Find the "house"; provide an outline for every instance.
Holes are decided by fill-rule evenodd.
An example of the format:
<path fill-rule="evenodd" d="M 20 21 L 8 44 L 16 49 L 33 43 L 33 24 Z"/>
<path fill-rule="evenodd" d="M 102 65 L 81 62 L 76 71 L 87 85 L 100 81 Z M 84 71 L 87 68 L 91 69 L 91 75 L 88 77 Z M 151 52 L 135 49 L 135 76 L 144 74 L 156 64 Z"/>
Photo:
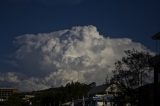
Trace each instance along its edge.
<path fill-rule="evenodd" d="M 5 106 L 6 100 L 7 102 L 8 98 L 18 91 L 17 89 L 11 88 L 0 88 L 0 106 Z"/>
<path fill-rule="evenodd" d="M 30 99 L 31 99 L 35 97 L 34 95 L 30 94 L 25 94 L 27 95 L 23 95 L 25 96 L 21 99 L 27 102 L 28 101 L 29 103 Z"/>
<path fill-rule="evenodd" d="M 17 92 L 17 89 L 11 88 L 0 88 L 0 102 L 4 102 L 13 94 Z"/>
<path fill-rule="evenodd" d="M 69 102 L 63 103 L 62 106 L 90 106 L 88 103 L 89 99 L 87 98 L 82 97 L 84 98 L 81 99 L 73 100 Z"/>
<path fill-rule="evenodd" d="M 119 95 L 123 94 L 123 92 L 124 88 L 119 84 L 117 83 L 114 83 L 110 84 L 106 84 L 98 86 L 95 87 L 90 90 L 88 94 L 92 99 L 90 104 L 94 106 L 109 106 L 113 104 L 114 103 L 115 105 L 114 100 L 114 98 L 118 97 Z"/>

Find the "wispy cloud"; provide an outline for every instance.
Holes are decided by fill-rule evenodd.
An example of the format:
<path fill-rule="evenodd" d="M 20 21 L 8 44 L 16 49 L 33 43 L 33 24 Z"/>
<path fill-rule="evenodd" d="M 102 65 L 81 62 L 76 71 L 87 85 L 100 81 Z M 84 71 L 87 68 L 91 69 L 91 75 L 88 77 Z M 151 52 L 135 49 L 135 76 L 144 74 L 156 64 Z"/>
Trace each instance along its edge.
<path fill-rule="evenodd" d="M 32 34 L 28 34 L 16 37 L 15 41 L 19 48 L 16 51 L 14 61 L 19 69 L 22 71 L 17 71 L 10 73 L 3 73 L 4 76 L 0 75 L 0 82 L 5 82 L 11 83 L 17 87 L 23 90 L 34 90 L 48 88 L 52 86 L 58 86 L 63 85 L 71 81 L 78 81 L 88 83 L 94 81 L 100 84 L 104 83 L 106 75 L 110 75 L 112 74 L 111 70 L 113 69 L 114 62 L 124 56 L 124 50 L 132 49 L 134 48 L 140 51 L 146 50 L 146 47 L 139 43 L 135 42 L 128 38 L 109 38 L 111 37 L 104 38 L 103 35 L 100 35 L 95 26 L 89 25 L 91 26 L 77 26 L 70 29 L 62 30 L 54 32 L 48 33 Z M 23 87 L 28 85 L 27 89 Z"/>

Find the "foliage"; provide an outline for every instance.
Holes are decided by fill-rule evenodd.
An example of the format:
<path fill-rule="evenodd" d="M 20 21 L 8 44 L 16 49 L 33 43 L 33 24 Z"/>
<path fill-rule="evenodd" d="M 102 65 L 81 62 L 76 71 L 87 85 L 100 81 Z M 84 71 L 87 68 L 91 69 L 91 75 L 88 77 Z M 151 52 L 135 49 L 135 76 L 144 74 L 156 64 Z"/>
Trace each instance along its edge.
<path fill-rule="evenodd" d="M 90 85 L 85 84 L 77 82 L 73 82 L 66 84 L 63 88 L 63 86 L 56 88 L 52 88 L 44 90 L 27 93 L 30 95 L 34 95 L 35 97 L 30 99 L 31 103 L 32 101 L 33 106 L 59 106 L 59 104 L 60 104 L 77 99 L 81 99 L 84 97 L 82 96 L 87 97 L 87 94 L 91 87 L 90 86 Z M 18 95 L 14 95 L 10 98 L 9 98 L 8 102 L 8 106 L 22 106 L 23 103 L 23 106 L 27 106 L 25 104 L 26 102 L 22 100 L 22 96 Z M 20 94 L 24 96 L 25 95 L 27 94 L 25 94 Z M 14 105 L 11 104 L 16 104 Z M 27 104 L 29 104 L 28 102 Z"/>
<path fill-rule="evenodd" d="M 151 77 L 152 70 L 153 70 L 151 66 L 150 65 L 150 61 L 152 57 L 148 52 L 140 52 L 136 50 L 132 49 L 134 50 L 126 50 L 125 53 L 126 56 L 122 57 L 122 59 L 116 62 L 115 65 L 115 69 L 113 71 L 113 76 L 110 81 L 110 83 L 115 82 L 120 84 L 124 89 L 123 94 L 118 96 L 123 100 L 133 102 L 131 103 L 136 104 L 138 103 L 137 100 L 140 100 L 140 93 L 138 89 L 140 87 L 144 85 L 148 79 L 149 78 Z"/>
<path fill-rule="evenodd" d="M 6 106 L 20 106 L 24 105 L 25 106 L 25 103 L 22 99 L 20 94 L 13 94 L 13 95 L 9 97 L 7 103 L 6 101 Z"/>
<path fill-rule="evenodd" d="M 132 89 L 136 87 L 142 86 L 145 81 L 148 76 L 149 78 L 149 74 L 148 74 L 152 69 L 151 70 L 149 62 L 152 57 L 148 52 L 140 52 L 136 50 L 132 49 L 134 50 L 126 50 L 125 52 L 126 56 L 122 58 L 122 60 L 116 62 L 115 65 L 114 75 L 112 79 L 110 80 L 115 81 L 116 81 L 120 83 L 125 86 L 127 87 L 125 88 L 130 88 Z"/>

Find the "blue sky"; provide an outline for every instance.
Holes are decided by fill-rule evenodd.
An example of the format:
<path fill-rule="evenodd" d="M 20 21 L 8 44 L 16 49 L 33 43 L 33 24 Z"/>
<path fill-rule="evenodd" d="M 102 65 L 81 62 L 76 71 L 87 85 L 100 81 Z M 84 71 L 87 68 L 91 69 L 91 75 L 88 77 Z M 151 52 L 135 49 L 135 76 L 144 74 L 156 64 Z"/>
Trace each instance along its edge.
<path fill-rule="evenodd" d="M 0 62 L 2 65 L 0 68 L 2 70 L 12 66 L 8 66 L 3 62 L 11 55 L 15 52 L 16 47 L 14 43 L 15 37 L 25 34 L 47 33 L 70 28 L 73 26 L 81 26 L 92 25 L 96 26 L 99 32 L 106 37 L 110 36 L 112 38 L 129 38 L 136 42 L 140 42 L 141 43 L 150 49 L 155 50 L 155 43 L 151 40 L 151 36 L 156 33 L 160 31 L 160 0 L 0 0 L 0 58 L 1 58 Z"/>
<path fill-rule="evenodd" d="M 0 55 L 6 54 L 10 53 L 13 48 L 13 41 L 15 37 L 24 34 L 28 33 L 32 33 L 49 32 L 67 28 L 78 25 L 95 25 L 102 34 L 107 36 L 116 37 L 127 37 L 131 38 L 136 41 L 140 42 L 147 46 L 151 48 L 152 46 L 152 42 L 149 37 L 160 30 L 160 5 L 159 7 L 160 2 L 159 0 L 1 0 L 0 3 Z M 73 1 L 78 1 L 74 3 Z"/>

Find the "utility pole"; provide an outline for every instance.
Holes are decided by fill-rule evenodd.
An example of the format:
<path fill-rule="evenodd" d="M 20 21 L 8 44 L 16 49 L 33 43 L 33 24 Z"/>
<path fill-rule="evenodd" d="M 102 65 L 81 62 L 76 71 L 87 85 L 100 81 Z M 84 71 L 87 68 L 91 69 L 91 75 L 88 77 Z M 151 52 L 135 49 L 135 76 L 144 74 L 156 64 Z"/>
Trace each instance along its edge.
<path fill-rule="evenodd" d="M 158 102 L 159 102 L 158 98 L 159 94 L 158 96 L 159 90 L 158 88 L 159 80 L 160 75 L 159 77 L 160 71 L 160 59 L 159 48 L 160 50 L 159 46 L 158 41 L 160 41 L 160 32 L 156 33 L 155 35 L 153 35 L 152 39 L 155 40 L 156 40 L 156 52 L 159 54 L 156 54 L 155 58 L 154 56 L 151 62 L 153 67 L 154 67 L 154 106 L 159 106 Z"/>
<path fill-rule="evenodd" d="M 83 106 L 85 106 L 85 99 L 83 95 L 83 103 L 82 101 Z"/>

